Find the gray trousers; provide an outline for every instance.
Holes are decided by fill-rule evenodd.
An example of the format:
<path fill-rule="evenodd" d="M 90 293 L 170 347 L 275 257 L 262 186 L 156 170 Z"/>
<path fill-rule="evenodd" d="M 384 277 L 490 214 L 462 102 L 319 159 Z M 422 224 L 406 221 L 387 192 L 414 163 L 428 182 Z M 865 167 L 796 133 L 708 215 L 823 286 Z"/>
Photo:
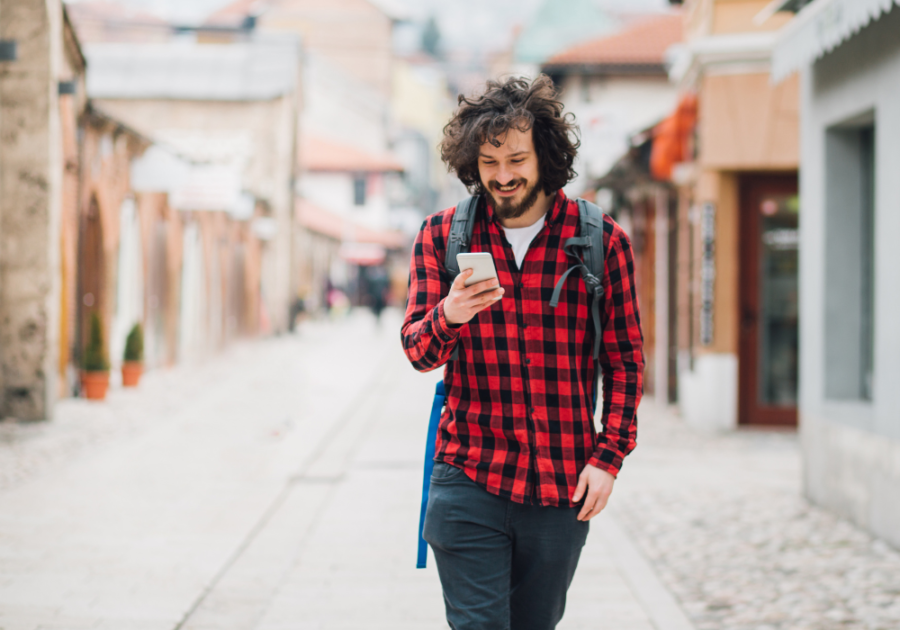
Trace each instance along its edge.
<path fill-rule="evenodd" d="M 575 519 L 580 508 L 557 508 L 518 504 L 491 494 L 470 480 L 461 469 L 437 462 L 432 475 L 424 528 L 424 538 L 432 547 L 442 585 L 448 622 L 453 630 L 553 630 L 563 616 L 566 598 L 590 525 Z"/>

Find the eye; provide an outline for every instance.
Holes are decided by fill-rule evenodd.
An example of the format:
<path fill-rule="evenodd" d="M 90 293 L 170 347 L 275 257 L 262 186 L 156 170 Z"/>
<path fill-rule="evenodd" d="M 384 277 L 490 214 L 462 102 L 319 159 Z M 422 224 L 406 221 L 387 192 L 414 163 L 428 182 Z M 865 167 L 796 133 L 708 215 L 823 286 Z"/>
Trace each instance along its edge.
<path fill-rule="evenodd" d="M 523 162 L 524 162 L 524 158 L 520 158 L 510 161 L 514 164 L 519 164 Z"/>
<path fill-rule="evenodd" d="M 482 160 L 482 164 L 483 164 L 487 166 L 492 166 L 497 163 L 493 160 Z"/>

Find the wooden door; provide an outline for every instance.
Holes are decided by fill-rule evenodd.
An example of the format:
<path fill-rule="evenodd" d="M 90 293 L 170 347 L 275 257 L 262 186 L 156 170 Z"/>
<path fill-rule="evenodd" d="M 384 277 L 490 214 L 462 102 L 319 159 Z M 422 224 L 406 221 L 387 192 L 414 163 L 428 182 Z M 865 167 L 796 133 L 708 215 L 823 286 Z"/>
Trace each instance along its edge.
<path fill-rule="evenodd" d="M 768 425 L 797 426 L 798 336 L 798 287 L 799 205 L 796 175 L 745 175 L 741 180 L 740 234 L 740 313 L 739 354 L 739 423 L 743 425 Z"/>

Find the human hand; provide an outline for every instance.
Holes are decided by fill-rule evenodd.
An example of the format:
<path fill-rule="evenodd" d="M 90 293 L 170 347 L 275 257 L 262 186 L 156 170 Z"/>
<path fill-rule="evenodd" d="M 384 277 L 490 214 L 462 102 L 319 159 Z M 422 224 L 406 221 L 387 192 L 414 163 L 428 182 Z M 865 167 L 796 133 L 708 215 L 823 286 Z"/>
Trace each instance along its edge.
<path fill-rule="evenodd" d="M 458 275 L 451 286 L 450 291 L 444 302 L 444 317 L 449 324 L 458 325 L 469 322 L 477 313 L 500 300 L 505 290 L 500 287 L 497 278 L 492 278 L 466 287 L 465 282 L 475 271 L 471 269 L 467 269 Z"/>
<path fill-rule="evenodd" d="M 579 476 L 579 480 L 571 501 L 576 504 L 587 491 L 584 505 L 576 518 L 580 521 L 588 521 L 599 514 L 606 506 L 616 478 L 609 473 L 591 465 L 586 465 Z"/>

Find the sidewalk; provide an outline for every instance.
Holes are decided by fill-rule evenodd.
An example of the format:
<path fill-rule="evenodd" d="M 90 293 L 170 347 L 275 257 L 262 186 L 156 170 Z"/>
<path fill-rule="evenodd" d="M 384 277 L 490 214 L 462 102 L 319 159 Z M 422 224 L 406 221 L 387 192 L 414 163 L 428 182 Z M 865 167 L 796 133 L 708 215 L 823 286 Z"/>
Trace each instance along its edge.
<path fill-rule="evenodd" d="M 107 404 L 65 401 L 54 423 L 3 427 L 0 466 L 5 484 L 0 492 L 0 627 L 5 630 L 82 629 L 149 630 L 255 628 L 446 628 L 439 584 L 432 564 L 425 572 L 414 568 L 425 422 L 437 373 L 422 376 L 409 367 L 400 351 L 396 313 L 379 330 L 365 313 L 337 323 L 309 323 L 298 335 L 241 345 L 207 366 L 152 374 L 137 392 L 115 392 Z M 573 588 L 564 628 L 649 629 L 654 628 L 621 566 L 622 554 L 612 555 L 602 528 L 595 528 Z M 90 439 L 76 438 L 81 423 Z"/>
<path fill-rule="evenodd" d="M 205 366 L 152 373 L 137 392 L 116 391 L 104 405 L 66 400 L 53 424 L 0 426 L 0 629 L 232 630 L 411 629 L 445 628 L 442 598 L 432 559 L 427 570 L 414 569 L 425 427 L 438 372 L 422 375 L 411 369 L 400 351 L 397 313 L 391 313 L 380 328 L 363 312 L 340 322 L 310 322 L 295 336 L 242 344 Z M 608 511 L 594 520 L 560 630 L 891 629 L 900 627 L 900 554 L 848 524 L 805 503 L 800 495 L 797 438 L 792 433 L 746 432 L 722 436 L 699 436 L 648 400 L 642 408 L 638 450 L 627 460 Z"/>

